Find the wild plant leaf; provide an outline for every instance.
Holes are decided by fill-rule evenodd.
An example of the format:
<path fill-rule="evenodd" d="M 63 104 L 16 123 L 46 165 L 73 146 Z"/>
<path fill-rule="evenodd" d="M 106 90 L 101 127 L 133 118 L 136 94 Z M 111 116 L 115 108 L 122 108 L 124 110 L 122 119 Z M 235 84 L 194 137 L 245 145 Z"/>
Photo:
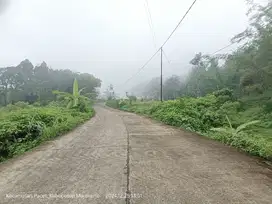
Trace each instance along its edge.
<path fill-rule="evenodd" d="M 87 88 L 85 87 L 79 90 L 79 96 L 83 90 Z"/>
<path fill-rule="evenodd" d="M 74 79 L 73 88 L 73 96 L 77 97 L 78 95 L 79 97 L 78 83 L 76 78 Z"/>
<path fill-rule="evenodd" d="M 73 103 L 72 99 L 71 101 L 69 101 L 68 105 L 67 103 L 67 107 L 68 109 L 72 108 L 73 104 Z"/>
<path fill-rule="evenodd" d="M 79 100 L 89 100 L 91 99 L 85 96 L 81 96 L 80 95 Z"/>
<path fill-rule="evenodd" d="M 64 100 L 68 100 L 67 101 L 71 100 L 71 97 L 66 96 L 65 98 L 64 96 Z"/>
<path fill-rule="evenodd" d="M 74 107 L 78 105 L 78 101 L 79 101 L 78 97 L 75 97 L 74 100 L 74 104 L 73 105 Z"/>
<path fill-rule="evenodd" d="M 231 123 L 227 115 L 226 114 L 226 118 L 228 122 L 231 129 L 233 128 Z"/>
<path fill-rule="evenodd" d="M 52 93 L 56 95 L 68 97 L 71 97 L 71 94 L 66 92 L 62 92 L 57 90 L 53 90 Z"/>
<path fill-rule="evenodd" d="M 214 131 L 219 132 L 230 134 L 232 133 L 232 130 L 231 129 L 221 128 L 211 128 L 210 130 Z"/>
<path fill-rule="evenodd" d="M 237 126 L 236 133 L 237 133 L 249 126 L 252 125 L 253 125 L 260 122 L 260 120 L 253 120 L 255 121 L 251 121 L 243 124 L 238 127 Z"/>

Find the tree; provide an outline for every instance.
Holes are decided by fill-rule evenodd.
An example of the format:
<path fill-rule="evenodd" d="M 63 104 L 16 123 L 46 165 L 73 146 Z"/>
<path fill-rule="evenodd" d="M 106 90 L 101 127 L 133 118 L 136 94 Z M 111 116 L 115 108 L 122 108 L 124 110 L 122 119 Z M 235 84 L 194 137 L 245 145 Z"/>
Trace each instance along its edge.
<path fill-rule="evenodd" d="M 181 84 L 180 77 L 175 75 L 171 76 L 172 77 L 167 78 L 163 85 L 163 98 L 167 100 L 172 99 L 176 99 L 180 94 L 180 88 Z"/>
<path fill-rule="evenodd" d="M 34 67 L 30 61 L 26 59 L 27 60 L 22 61 L 18 66 L 6 67 L 0 69 L 0 105 L 6 105 L 11 102 L 24 101 L 33 102 L 33 100 L 38 101 L 42 104 L 46 104 L 50 101 L 54 100 L 55 98 L 54 94 L 52 94 L 52 90 L 58 90 L 61 92 L 67 92 L 72 93 L 73 89 L 73 84 L 74 78 L 77 78 L 79 84 L 86 88 L 82 92 L 81 94 L 94 98 L 98 95 L 98 89 L 101 85 L 101 80 L 88 73 L 75 73 L 68 69 L 64 70 L 58 70 L 49 68 L 45 61 L 40 64 Z"/>
<path fill-rule="evenodd" d="M 232 40 L 232 42 L 238 42 L 240 46 L 237 50 L 229 54 L 219 54 L 212 56 L 198 52 L 190 62 L 192 67 L 189 73 L 185 79 L 177 76 L 168 78 L 164 83 L 163 92 L 164 99 L 171 99 L 182 96 L 200 97 L 218 90 L 225 88 L 233 90 L 235 97 L 241 97 L 251 95 L 256 96 L 263 95 L 272 92 L 272 2 L 270 1 L 264 6 L 256 3 L 252 0 L 246 0 L 250 6 L 248 13 L 250 24 L 248 28 L 235 36 Z M 160 95 L 160 82 L 159 78 L 153 78 L 146 86 L 143 91 L 143 96 L 154 99 L 158 99 Z"/>
<path fill-rule="evenodd" d="M 145 87 L 143 91 L 143 96 L 149 99 L 153 99 L 158 100 L 160 97 L 160 77 L 158 77 L 151 79 L 151 80 Z"/>

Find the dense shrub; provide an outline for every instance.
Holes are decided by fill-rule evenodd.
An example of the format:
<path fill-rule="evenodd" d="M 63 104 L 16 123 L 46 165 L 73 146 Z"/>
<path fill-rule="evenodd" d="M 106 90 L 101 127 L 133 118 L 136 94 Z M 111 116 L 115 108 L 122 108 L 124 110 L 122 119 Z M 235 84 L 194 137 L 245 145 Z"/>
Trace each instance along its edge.
<path fill-rule="evenodd" d="M 74 107 L 71 108 L 74 109 L 80 112 L 85 113 L 91 112 L 92 108 L 91 107 L 91 103 L 92 102 L 88 101 L 82 99 L 79 99 L 79 100 L 78 104 Z"/>
<path fill-rule="evenodd" d="M 252 154 L 267 158 L 272 158 L 272 114 L 270 111 L 270 105 L 269 101 L 266 106 L 259 105 L 249 106 L 243 100 L 235 101 L 232 91 L 228 89 L 223 89 L 203 97 L 193 98 L 186 97 L 168 101 L 160 102 L 137 102 L 131 105 L 128 102 L 121 100 L 122 102 L 116 103 L 116 101 L 108 101 L 106 104 L 111 107 L 146 115 L 157 120 L 161 121 L 166 124 L 184 128 L 188 130 L 194 131 L 211 138 L 236 147 Z M 229 127 L 229 123 L 226 119 L 226 114 L 231 122 L 233 128 L 236 128 L 245 123 L 255 120 L 260 120 L 260 123 L 243 131 L 237 136 L 226 133 L 219 133 L 211 131 L 211 128 L 218 127 Z"/>
<path fill-rule="evenodd" d="M 272 99 L 271 99 L 265 103 L 264 108 L 265 112 L 270 113 L 272 112 Z"/>
<path fill-rule="evenodd" d="M 3 111 L 3 108 L 4 110 L 5 111 L 15 111 L 21 109 L 19 106 L 16 106 L 12 104 L 9 104 L 4 108 L 3 107 L 1 111 Z"/>
<path fill-rule="evenodd" d="M 216 91 L 213 93 L 216 97 L 222 96 L 226 96 L 233 97 L 233 91 L 232 90 L 227 88 L 223 88 L 223 89 Z"/>
<path fill-rule="evenodd" d="M 218 103 L 222 104 L 228 101 L 234 101 L 234 96 L 233 91 L 227 88 L 226 88 L 213 92 L 213 95 L 216 96 Z"/>
<path fill-rule="evenodd" d="M 19 106 L 11 105 L 5 108 L 2 108 L 0 118 L 0 162 L 15 155 L 19 154 L 32 148 L 37 145 L 41 142 L 57 136 L 66 132 L 70 130 L 86 120 L 91 117 L 94 113 L 92 109 L 88 104 L 80 105 L 75 109 L 69 109 L 61 107 L 54 106 L 42 107 L 34 107 L 30 108 L 21 103 Z M 9 111 L 11 107 L 13 111 Z"/>
<path fill-rule="evenodd" d="M 36 102 L 32 104 L 34 107 L 40 107 L 41 105 L 41 103 L 40 102 Z"/>
<path fill-rule="evenodd" d="M 131 104 L 130 102 L 128 103 L 128 99 L 127 101 L 125 100 L 119 100 L 118 104 L 119 108 L 121 108 L 127 105 L 128 104 L 132 105 Z"/>
<path fill-rule="evenodd" d="M 21 101 L 17 102 L 13 105 L 20 107 L 21 108 L 26 108 L 30 107 L 29 104 L 29 103 Z"/>
<path fill-rule="evenodd" d="M 119 108 L 120 107 L 119 104 L 119 100 L 108 100 L 107 102 L 106 100 L 106 105 L 113 108 Z"/>

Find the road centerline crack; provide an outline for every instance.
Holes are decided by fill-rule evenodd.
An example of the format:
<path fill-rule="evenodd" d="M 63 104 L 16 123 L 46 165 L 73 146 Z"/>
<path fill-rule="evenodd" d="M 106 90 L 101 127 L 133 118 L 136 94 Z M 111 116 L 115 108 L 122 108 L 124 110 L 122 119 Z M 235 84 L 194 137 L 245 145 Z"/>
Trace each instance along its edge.
<path fill-rule="evenodd" d="M 125 197 L 126 204 L 130 204 L 131 197 L 130 184 L 130 138 L 128 129 L 126 124 L 124 120 L 124 115 L 122 118 L 121 116 L 124 125 L 126 129 L 127 139 L 127 153 L 126 168 L 127 172 L 126 170 L 127 179 L 126 192 L 126 199 Z"/>

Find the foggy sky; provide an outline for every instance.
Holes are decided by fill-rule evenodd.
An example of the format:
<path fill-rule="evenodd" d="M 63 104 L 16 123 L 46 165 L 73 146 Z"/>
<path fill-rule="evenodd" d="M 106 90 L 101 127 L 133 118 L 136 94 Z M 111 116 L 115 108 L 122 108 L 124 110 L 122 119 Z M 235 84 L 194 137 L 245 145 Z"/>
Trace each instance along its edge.
<path fill-rule="evenodd" d="M 160 74 L 160 61 L 158 56 L 139 74 L 124 86 L 124 82 L 136 72 L 155 51 L 145 6 L 145 0 L 9 0 L 9 4 L 4 8 L 0 10 L 0 67 L 20 64 L 23 59 L 27 58 L 35 65 L 44 61 L 54 69 L 70 69 L 74 71 L 91 73 L 103 81 L 103 89 L 112 82 L 117 92 L 122 93 L 130 87 Z M 229 44 L 229 40 L 236 34 L 244 30 L 248 23 L 246 14 L 247 8 L 244 0 L 198 0 L 185 20 L 164 48 L 168 58 L 172 61 L 169 65 L 164 58 L 164 75 L 168 76 L 172 74 L 182 75 L 188 71 L 188 63 L 197 52 L 211 53 L 222 47 Z M 158 47 L 168 36 L 186 11 L 193 0 L 148 0 Z"/>

